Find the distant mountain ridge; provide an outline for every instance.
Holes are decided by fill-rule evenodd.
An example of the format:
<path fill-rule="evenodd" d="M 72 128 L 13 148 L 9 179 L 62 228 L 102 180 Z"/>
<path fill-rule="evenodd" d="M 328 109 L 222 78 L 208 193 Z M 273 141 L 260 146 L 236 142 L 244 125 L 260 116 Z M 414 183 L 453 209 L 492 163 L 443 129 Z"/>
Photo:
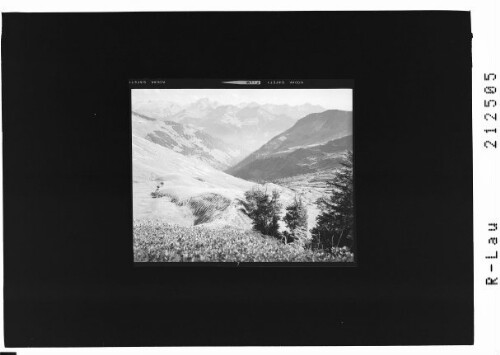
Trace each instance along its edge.
<path fill-rule="evenodd" d="M 233 164 L 241 153 L 239 149 L 211 136 L 203 131 L 192 126 L 170 121 L 161 121 L 143 114 L 132 112 L 133 133 L 154 143 L 187 156 L 192 156 L 201 160 L 218 169 L 224 169 Z"/>
<path fill-rule="evenodd" d="M 337 167 L 344 152 L 352 148 L 352 111 L 328 110 L 323 112 L 311 114 L 297 121 L 294 126 L 273 138 L 242 161 L 227 170 L 233 176 L 255 181 L 278 179 Z"/>
<path fill-rule="evenodd" d="M 132 104 L 133 110 L 137 113 L 142 114 L 148 117 L 161 120 L 170 117 L 178 112 L 184 108 L 180 105 L 173 102 L 165 102 L 164 100 L 152 98 L 145 100 L 138 100 L 133 98 Z"/>
<path fill-rule="evenodd" d="M 255 102 L 243 103 L 236 105 L 225 105 L 205 98 L 183 106 L 165 102 L 154 102 L 156 106 L 149 106 L 140 102 L 132 104 L 135 113 L 159 120 L 171 121 L 183 124 L 189 124 L 204 131 L 208 134 L 225 142 L 239 147 L 241 151 L 240 159 L 256 150 L 274 136 L 293 126 L 297 119 L 311 113 L 325 111 L 323 107 L 306 103 L 301 105 L 287 105 L 259 104 Z"/>

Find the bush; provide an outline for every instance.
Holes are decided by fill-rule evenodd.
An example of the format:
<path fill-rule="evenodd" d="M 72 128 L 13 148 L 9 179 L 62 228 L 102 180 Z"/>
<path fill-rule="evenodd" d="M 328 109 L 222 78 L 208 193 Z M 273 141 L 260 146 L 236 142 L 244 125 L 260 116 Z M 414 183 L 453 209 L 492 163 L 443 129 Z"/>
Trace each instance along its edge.
<path fill-rule="evenodd" d="M 271 236 L 276 238 L 281 239 L 282 237 L 279 231 L 279 225 L 281 206 L 279 199 L 280 196 L 278 191 L 274 190 L 269 195 L 266 188 L 264 191 L 262 188 L 256 187 L 251 190 L 246 192 L 245 193 L 245 201 L 242 202 L 244 207 L 245 207 L 244 212 L 252 219 L 252 223 L 255 230 L 260 232 L 265 235 Z"/>
<path fill-rule="evenodd" d="M 306 243 L 307 237 L 307 208 L 303 203 L 301 198 L 296 197 L 293 203 L 286 208 L 286 214 L 283 219 L 285 222 L 290 232 L 291 233 L 285 232 L 283 233 L 286 239 L 286 242 L 291 242 L 295 241 L 303 245 Z"/>

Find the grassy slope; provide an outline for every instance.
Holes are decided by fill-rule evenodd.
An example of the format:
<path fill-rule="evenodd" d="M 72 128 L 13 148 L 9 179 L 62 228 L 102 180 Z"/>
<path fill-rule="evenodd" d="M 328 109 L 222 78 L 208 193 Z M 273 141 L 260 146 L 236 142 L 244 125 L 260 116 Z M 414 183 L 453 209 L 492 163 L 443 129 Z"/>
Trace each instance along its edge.
<path fill-rule="evenodd" d="M 159 191 L 163 194 L 175 197 L 175 201 L 192 201 L 193 197 L 201 200 L 207 196 L 218 195 L 233 202 L 243 197 L 244 191 L 251 189 L 255 184 L 232 176 L 220 171 L 193 157 L 188 157 L 153 143 L 141 137 L 133 135 L 133 189 L 134 217 L 139 219 L 150 218 L 160 219 L 181 225 L 192 225 L 197 218 L 191 212 L 188 204 L 173 203 L 169 198 L 152 198 L 151 193 L 163 182 Z M 243 227 L 249 228 L 250 224 L 237 210 L 234 202 L 218 217 L 232 224 L 239 224 Z"/>
<path fill-rule="evenodd" d="M 192 212 L 202 205 L 197 205 L 195 209 L 191 208 L 194 201 L 208 203 L 212 196 L 216 195 L 231 201 L 230 205 L 223 211 L 217 211 L 207 222 L 215 226 L 229 225 L 246 229 L 251 229 L 251 224 L 249 218 L 239 211 L 240 207 L 238 200 L 244 199 L 244 192 L 249 190 L 258 184 L 232 176 L 214 168 L 192 157 L 188 157 L 158 145 L 133 134 L 133 189 L 134 219 L 156 219 L 183 226 L 192 226 L 199 217 Z M 294 201 L 295 194 L 292 190 L 275 184 L 267 184 L 268 192 L 277 189 L 281 194 L 280 200 L 283 204 L 283 215 L 285 212 L 285 207 Z M 152 199 L 151 194 L 154 190 L 163 182 L 158 192 L 166 197 Z M 315 206 L 312 202 L 309 207 L 311 215 L 316 216 Z"/>
<path fill-rule="evenodd" d="M 316 252 L 300 249 L 292 245 L 286 245 L 277 240 L 252 231 L 244 231 L 230 227 L 214 229 L 199 226 L 195 227 L 182 227 L 161 222 L 143 221 L 134 221 L 134 258 L 136 262 L 350 262 L 354 260 L 352 254 L 342 251 L 336 256 L 322 252 Z"/>

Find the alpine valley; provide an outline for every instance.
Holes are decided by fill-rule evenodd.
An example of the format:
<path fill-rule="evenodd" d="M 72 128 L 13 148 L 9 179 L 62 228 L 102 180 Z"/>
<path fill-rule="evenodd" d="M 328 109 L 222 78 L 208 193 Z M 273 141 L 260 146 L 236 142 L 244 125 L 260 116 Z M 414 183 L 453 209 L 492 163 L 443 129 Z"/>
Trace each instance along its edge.
<path fill-rule="evenodd" d="M 133 207 L 134 223 L 153 220 L 182 228 L 200 228 L 221 230 L 228 227 L 243 231 L 252 231 L 252 222 L 242 208 L 245 192 L 257 187 L 271 191 L 279 191 L 281 204 L 281 216 L 285 215 L 287 206 L 299 197 L 307 208 L 308 238 L 320 212 L 316 202 L 327 190 L 326 180 L 331 179 L 346 152 L 352 149 L 352 111 L 327 110 L 320 106 L 306 103 L 298 106 L 245 103 L 237 105 L 220 105 L 205 98 L 187 105 L 162 102 L 132 102 Z M 285 230 L 284 222 L 280 221 L 280 229 Z"/>

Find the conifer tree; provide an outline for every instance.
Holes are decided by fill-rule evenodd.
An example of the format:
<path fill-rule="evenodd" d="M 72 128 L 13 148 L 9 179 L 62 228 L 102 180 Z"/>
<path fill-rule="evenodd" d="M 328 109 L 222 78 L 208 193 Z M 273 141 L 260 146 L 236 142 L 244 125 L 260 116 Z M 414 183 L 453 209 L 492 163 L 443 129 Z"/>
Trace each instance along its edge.
<path fill-rule="evenodd" d="M 330 251 L 335 247 L 350 246 L 353 236 L 354 212 L 353 189 L 353 155 L 351 151 L 347 151 L 341 166 L 332 180 L 327 183 L 332 192 L 328 197 L 319 199 L 317 203 L 321 211 L 316 220 L 318 225 L 311 230 L 313 247 Z"/>
<path fill-rule="evenodd" d="M 286 242 L 297 241 L 302 244 L 305 244 L 307 237 L 307 210 L 300 197 L 299 198 L 295 197 L 294 202 L 286 208 L 286 214 L 283 218 L 290 232 L 285 234 Z"/>
<path fill-rule="evenodd" d="M 245 193 L 245 200 L 243 203 L 247 215 L 251 218 L 254 229 L 262 233 L 262 234 L 272 236 L 280 239 L 281 235 L 279 231 L 279 225 L 281 205 L 279 201 L 279 192 L 275 190 L 270 194 L 267 193 L 267 189 L 263 190 L 259 188 L 255 188 Z"/>

